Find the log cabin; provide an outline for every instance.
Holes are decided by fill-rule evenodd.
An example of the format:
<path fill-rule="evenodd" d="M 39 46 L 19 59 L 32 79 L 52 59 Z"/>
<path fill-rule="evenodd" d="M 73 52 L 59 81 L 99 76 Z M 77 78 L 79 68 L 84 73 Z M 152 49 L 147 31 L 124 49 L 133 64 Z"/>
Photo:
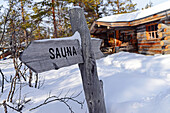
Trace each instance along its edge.
<path fill-rule="evenodd" d="M 0 60 L 3 59 L 4 59 L 8 56 L 12 54 L 9 48 L 0 48 Z"/>
<path fill-rule="evenodd" d="M 103 47 L 101 48 L 108 48 L 112 52 L 123 51 L 134 52 L 142 54 L 154 55 L 155 54 L 170 54 L 170 5 L 169 7 L 170 1 L 166 1 L 168 2 L 165 2 L 147 9 L 137 11 L 130 13 L 113 15 L 100 18 L 93 23 L 90 29 L 90 30 L 92 37 L 94 37 L 99 38 L 103 40 Z"/>

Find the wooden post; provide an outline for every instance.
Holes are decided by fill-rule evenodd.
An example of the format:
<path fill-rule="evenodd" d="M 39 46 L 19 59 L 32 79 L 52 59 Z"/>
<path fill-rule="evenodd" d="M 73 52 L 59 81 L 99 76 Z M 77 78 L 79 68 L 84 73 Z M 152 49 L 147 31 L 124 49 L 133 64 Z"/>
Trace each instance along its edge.
<path fill-rule="evenodd" d="M 82 54 L 84 63 L 79 64 L 79 66 L 81 73 L 83 85 L 84 90 L 86 98 L 87 106 L 88 104 L 89 113 L 106 113 L 106 111 L 104 99 L 103 86 L 102 81 L 99 81 L 97 71 L 96 62 L 95 60 L 93 51 L 91 49 L 91 39 L 90 34 L 86 21 L 84 14 L 84 11 L 80 8 L 74 8 L 69 11 L 70 16 L 70 20 L 72 28 L 73 33 L 75 33 L 77 31 L 80 33 L 81 39 Z"/>

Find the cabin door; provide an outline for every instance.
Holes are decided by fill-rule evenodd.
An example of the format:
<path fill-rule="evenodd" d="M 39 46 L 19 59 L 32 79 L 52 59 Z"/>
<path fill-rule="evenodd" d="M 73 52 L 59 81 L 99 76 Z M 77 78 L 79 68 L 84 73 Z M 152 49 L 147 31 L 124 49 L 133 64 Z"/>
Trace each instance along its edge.
<path fill-rule="evenodd" d="M 136 42 L 135 39 L 136 41 L 136 37 L 132 34 L 134 34 L 134 31 L 121 31 L 120 34 L 120 40 L 122 43 L 120 47 L 120 50 L 125 51 L 130 51 L 128 52 L 134 51 L 134 48 L 136 48 L 136 44 L 133 42 Z"/>

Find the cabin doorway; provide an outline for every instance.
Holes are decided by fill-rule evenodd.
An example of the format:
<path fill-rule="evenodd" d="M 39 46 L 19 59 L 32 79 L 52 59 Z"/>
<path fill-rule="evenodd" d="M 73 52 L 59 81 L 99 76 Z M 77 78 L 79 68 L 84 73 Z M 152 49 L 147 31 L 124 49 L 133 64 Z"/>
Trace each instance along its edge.
<path fill-rule="evenodd" d="M 110 32 L 108 38 L 109 36 L 109 42 L 110 46 L 114 49 L 114 52 L 123 51 L 132 52 L 136 52 L 137 50 L 137 39 L 135 35 L 135 30 L 116 30 L 112 32 Z"/>

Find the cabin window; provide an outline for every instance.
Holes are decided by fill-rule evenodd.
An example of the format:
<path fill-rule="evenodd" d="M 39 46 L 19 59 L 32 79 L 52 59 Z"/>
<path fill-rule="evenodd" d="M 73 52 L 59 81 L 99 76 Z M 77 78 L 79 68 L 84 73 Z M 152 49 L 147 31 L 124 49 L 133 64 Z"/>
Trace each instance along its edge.
<path fill-rule="evenodd" d="M 151 39 L 158 38 L 157 29 L 158 31 L 158 24 L 154 23 L 156 24 L 151 24 L 146 26 L 146 35 L 147 39 Z"/>

